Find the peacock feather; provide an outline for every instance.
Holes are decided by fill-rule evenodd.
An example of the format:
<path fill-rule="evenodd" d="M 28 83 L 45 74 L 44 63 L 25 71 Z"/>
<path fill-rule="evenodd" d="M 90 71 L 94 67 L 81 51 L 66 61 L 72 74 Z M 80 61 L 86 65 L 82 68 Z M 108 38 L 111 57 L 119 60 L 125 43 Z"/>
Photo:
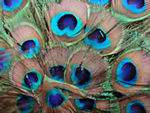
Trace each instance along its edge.
<path fill-rule="evenodd" d="M 150 0 L 0 0 L 0 113 L 90 113 L 150 113 L 149 104 L 150 106 Z"/>

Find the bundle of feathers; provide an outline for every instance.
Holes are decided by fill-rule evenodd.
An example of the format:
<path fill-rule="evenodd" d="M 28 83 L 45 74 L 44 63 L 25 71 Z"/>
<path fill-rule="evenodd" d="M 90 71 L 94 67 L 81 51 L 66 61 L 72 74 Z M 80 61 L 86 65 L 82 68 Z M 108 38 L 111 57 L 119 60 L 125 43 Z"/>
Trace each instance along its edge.
<path fill-rule="evenodd" d="M 0 0 L 0 113 L 150 113 L 150 28 L 150 0 Z"/>

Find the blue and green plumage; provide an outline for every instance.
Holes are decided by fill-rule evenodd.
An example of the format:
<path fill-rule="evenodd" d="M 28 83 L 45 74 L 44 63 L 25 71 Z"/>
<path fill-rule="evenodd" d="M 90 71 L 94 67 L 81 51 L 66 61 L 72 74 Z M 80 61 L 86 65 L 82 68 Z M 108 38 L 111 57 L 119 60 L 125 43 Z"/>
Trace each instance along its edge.
<path fill-rule="evenodd" d="M 91 110 L 95 109 L 96 101 L 95 100 L 84 98 L 86 99 L 76 99 L 75 102 L 77 107 L 82 110 L 89 111 L 93 111 Z"/>
<path fill-rule="evenodd" d="M 30 97 L 24 95 L 20 95 L 20 97 L 19 95 L 16 101 L 17 101 L 17 106 L 20 112 L 21 113 L 29 113 L 33 110 L 34 106 L 34 99 Z M 24 107 L 24 105 L 25 105 L 25 106 Z"/>
<path fill-rule="evenodd" d="M 32 71 L 28 71 L 24 76 L 23 81 L 22 79 L 22 84 L 23 88 L 29 91 L 34 90 L 32 91 L 36 91 L 39 86 L 41 85 L 42 81 L 42 75 L 34 70 L 30 70 Z"/>
<path fill-rule="evenodd" d="M 64 76 L 65 66 L 63 65 L 60 65 L 56 66 L 52 66 L 49 68 L 49 72 L 50 76 L 52 79 L 64 82 Z"/>
<path fill-rule="evenodd" d="M 133 63 L 129 58 L 124 58 L 126 59 L 123 59 L 120 63 L 117 68 L 116 73 L 117 78 L 116 78 L 119 84 L 120 82 L 121 85 L 125 85 L 125 87 L 132 87 L 132 85 L 135 85 L 137 80 L 138 74 L 138 70 L 137 70 L 135 65 Z"/>
<path fill-rule="evenodd" d="M 109 3 L 110 0 L 88 0 L 88 2 L 101 6 L 106 5 L 108 3 Z"/>
<path fill-rule="evenodd" d="M 67 99 L 59 90 L 55 89 L 52 89 L 48 90 L 45 96 L 45 99 L 47 100 L 45 100 L 48 106 L 52 108 L 58 108 L 59 107 L 67 101 Z"/>
<path fill-rule="evenodd" d="M 21 44 L 19 47 L 19 50 L 23 52 L 22 54 L 28 58 L 33 58 L 33 56 L 39 53 L 40 45 L 38 40 L 36 39 L 32 39 L 30 40 L 26 40 L 22 43 Z"/>
<path fill-rule="evenodd" d="M 132 113 L 137 112 L 141 112 L 146 113 L 146 109 L 144 105 L 141 101 L 138 101 L 134 100 L 136 101 L 132 101 L 127 105 L 127 109 L 126 107 L 128 113 L 132 112 L 130 113 L 134 112 Z"/>
<path fill-rule="evenodd" d="M 81 66 L 77 66 L 74 64 L 73 66 L 72 64 L 71 71 L 72 69 L 71 74 L 71 79 L 74 85 L 75 85 L 82 89 L 86 89 L 89 85 L 91 81 L 92 76 L 91 78 L 92 74 L 91 71 L 85 67 Z"/>
<path fill-rule="evenodd" d="M 73 14 L 68 12 L 62 12 L 58 14 L 52 18 L 51 23 L 51 28 L 54 33 L 59 36 L 66 35 L 71 38 L 73 38 L 79 35 L 80 33 L 81 28 L 82 30 L 82 21 L 77 17 Z"/>
<path fill-rule="evenodd" d="M 147 9 L 145 0 L 125 0 L 123 1 L 122 1 L 125 8 L 126 8 L 132 12 L 137 14 L 142 13 Z"/>
<path fill-rule="evenodd" d="M 104 30 L 98 27 L 94 28 L 96 29 L 93 33 L 88 35 L 84 40 L 84 42 L 88 45 L 92 46 L 93 48 L 100 49 L 104 49 L 108 48 L 111 44 L 111 40 L 110 42 L 109 38 Z M 89 32 L 92 28 L 93 27 L 90 27 L 86 29 L 85 32 L 85 33 Z M 92 37 L 94 38 L 91 38 Z"/>
<path fill-rule="evenodd" d="M 83 0 L 26 0 L 1 0 L 0 3 L 1 8 L 0 13 L 0 78 L 0 101 L 0 111 L 8 113 L 18 112 L 23 113 L 69 113 L 84 113 L 88 112 L 95 113 L 103 113 L 107 112 L 114 113 L 142 113 L 140 112 L 148 113 L 150 110 L 148 107 L 150 99 L 150 90 L 149 86 L 150 82 L 150 59 L 149 54 L 150 46 L 150 38 L 148 34 L 150 9 L 149 0 Z M 9 111 L 3 110 L 9 108 Z M 6 102 L 8 106 L 5 105 Z"/>
<path fill-rule="evenodd" d="M 2 6 L 3 10 L 11 12 L 13 11 L 20 6 L 23 1 L 24 0 L 17 0 L 19 1 L 13 0 L 2 0 L 1 3 L 2 1 Z"/>

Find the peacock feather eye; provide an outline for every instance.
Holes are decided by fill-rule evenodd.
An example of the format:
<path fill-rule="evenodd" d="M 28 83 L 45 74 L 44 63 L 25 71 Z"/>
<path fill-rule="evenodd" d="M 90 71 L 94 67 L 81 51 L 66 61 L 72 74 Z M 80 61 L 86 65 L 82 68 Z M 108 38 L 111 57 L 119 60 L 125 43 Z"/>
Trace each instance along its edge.
<path fill-rule="evenodd" d="M 56 41 L 70 42 L 75 41 L 81 38 L 83 33 L 83 29 L 87 22 L 87 15 L 88 17 L 87 11 L 87 7 L 85 3 L 86 2 L 74 0 L 61 0 L 60 3 L 51 3 L 53 4 L 49 5 L 48 10 L 46 10 L 45 14 L 45 18 L 50 31 L 55 36 L 51 37 L 51 38 Z"/>
<path fill-rule="evenodd" d="M 22 45 L 20 47 L 19 45 L 19 50 L 23 52 L 22 54 L 28 58 L 33 58 L 33 56 L 39 53 L 40 45 L 38 40 L 36 39 L 32 39 L 30 40 L 26 40 L 20 44 Z"/>
<path fill-rule="evenodd" d="M 37 28 L 36 26 L 35 28 L 35 26 L 31 24 L 32 25 L 27 25 L 30 23 L 23 23 L 26 25 L 22 25 L 15 28 L 11 33 L 12 36 L 15 41 L 13 42 L 15 42 L 14 45 L 15 49 L 17 50 L 19 49 L 26 58 L 32 58 L 39 53 L 39 50 L 40 48 L 43 44 L 42 36 L 41 35 Z"/>
<path fill-rule="evenodd" d="M 41 84 L 42 82 L 42 75 L 36 71 L 34 70 L 30 71 L 28 71 L 24 76 L 22 83 L 23 88 L 29 91 L 33 91 L 31 90 L 36 91 Z"/>
<path fill-rule="evenodd" d="M 96 49 L 102 53 L 105 54 L 110 53 L 119 49 L 119 44 L 122 42 L 121 37 L 123 37 L 122 34 L 122 27 L 119 23 L 117 19 L 109 12 L 105 11 L 103 11 L 99 12 L 91 13 L 91 15 L 86 26 L 85 33 L 86 37 L 85 35 L 84 41 L 86 44 Z"/>
<path fill-rule="evenodd" d="M 16 102 L 18 108 L 20 112 L 21 113 L 29 113 L 33 110 L 34 106 L 34 99 L 31 97 L 23 95 L 19 95 L 21 96 L 18 96 L 17 100 L 17 104 Z"/>
<path fill-rule="evenodd" d="M 67 100 L 67 99 L 62 92 L 61 92 L 57 89 L 51 89 L 47 91 L 45 96 L 46 102 L 47 105 L 51 108 L 57 108 L 64 104 Z"/>
<path fill-rule="evenodd" d="M 149 94 L 144 94 L 143 92 L 143 94 L 131 96 L 129 98 L 125 99 L 122 101 L 120 101 L 120 105 L 122 108 L 120 113 L 149 113 L 150 109 L 149 110 L 150 98 Z"/>
<path fill-rule="evenodd" d="M 75 16 L 72 14 L 64 14 L 64 16 L 63 16 L 59 19 L 58 24 L 57 24 L 59 29 L 62 30 L 64 30 L 67 26 L 70 30 L 74 30 L 77 24 L 77 20 Z"/>
<path fill-rule="evenodd" d="M 2 6 L 3 10 L 8 11 L 10 12 L 15 10 L 17 8 L 22 4 L 23 0 L 2 0 Z"/>
<path fill-rule="evenodd" d="M 46 63 L 45 65 L 46 69 L 45 69 L 46 71 L 49 75 L 51 79 L 56 80 L 62 82 L 64 82 L 64 74 L 66 67 L 66 63 L 68 59 L 68 50 L 65 48 L 61 47 L 57 47 L 55 48 L 49 49 L 44 55 L 44 60 Z"/>
<path fill-rule="evenodd" d="M 100 56 L 91 51 L 89 52 L 88 52 L 85 50 L 81 50 L 73 54 L 71 58 L 69 63 L 68 70 L 66 73 L 66 79 L 67 83 L 70 83 L 82 89 L 87 89 L 85 90 L 89 93 L 93 93 L 94 94 L 98 93 L 98 92 L 103 90 L 103 88 L 94 84 L 99 84 L 105 81 L 107 75 L 106 66 L 104 59 Z"/>
<path fill-rule="evenodd" d="M 88 88 L 88 87 L 90 84 L 92 78 L 92 74 L 90 70 L 85 67 L 81 66 L 77 66 L 76 64 L 72 65 L 71 69 L 72 67 L 71 71 L 72 69 L 71 75 L 71 79 L 74 85 L 75 85 L 81 88 L 81 89 L 85 89 Z"/>
<path fill-rule="evenodd" d="M 9 54 L 9 53 L 6 52 L 4 47 L 1 47 L 0 50 L 0 73 L 2 74 L 6 73 L 9 68 L 10 62 L 11 62 L 11 58 Z"/>
<path fill-rule="evenodd" d="M 125 87 L 131 87 L 136 84 L 136 83 L 138 76 L 138 72 L 137 74 L 138 71 L 136 67 L 132 61 L 128 58 L 126 58 L 122 60 L 118 66 L 116 71 L 116 75 L 117 77 L 116 78 L 119 84 Z"/>
<path fill-rule="evenodd" d="M 12 5 L 13 0 L 3 0 L 4 4 L 8 7 L 11 7 Z"/>
<path fill-rule="evenodd" d="M 49 73 L 51 78 L 55 80 L 62 81 L 60 82 L 64 82 L 64 76 L 65 66 L 63 65 L 56 65 L 58 66 L 53 66 L 49 68 Z"/>
<path fill-rule="evenodd" d="M 68 12 L 62 12 L 58 14 L 53 17 L 51 21 L 51 28 L 54 33 L 59 36 L 67 35 L 69 37 L 73 38 L 79 35 L 80 33 L 81 28 L 82 30 L 82 22 L 77 16 L 72 13 Z"/>
<path fill-rule="evenodd" d="M 150 13 L 150 7 L 149 0 L 112 0 L 112 6 L 115 12 L 114 13 L 118 18 L 119 19 L 125 21 L 134 21 L 141 20 L 149 16 L 150 15 L 149 11 Z"/>
<path fill-rule="evenodd" d="M 18 61 L 12 69 L 13 69 L 13 71 L 10 75 L 9 77 L 11 81 L 12 82 L 18 87 L 27 92 L 28 93 L 32 93 L 29 91 L 35 91 L 33 92 L 39 93 L 41 91 L 41 87 L 44 74 L 43 70 L 39 64 L 40 63 L 35 60 L 37 59 L 26 59 Z"/>
<path fill-rule="evenodd" d="M 135 100 L 130 102 L 129 102 L 126 108 L 127 113 L 147 113 L 146 110 L 145 106 L 141 101 Z"/>
<path fill-rule="evenodd" d="M 92 32 L 86 37 L 85 36 L 84 42 L 88 45 L 94 48 L 99 49 L 106 49 L 111 45 L 111 41 L 110 41 L 108 36 L 104 30 L 99 27 L 95 27 L 95 30 Z M 88 27 L 85 31 L 85 33 L 90 32 L 91 29 L 93 29 L 93 27 Z"/>
<path fill-rule="evenodd" d="M 119 58 L 116 62 L 116 63 L 113 68 L 112 75 L 112 79 L 111 79 L 114 83 L 113 82 L 113 87 L 115 90 L 124 94 L 135 92 L 142 90 L 142 88 L 146 87 L 146 84 L 149 84 L 149 79 L 150 81 L 149 74 L 150 74 L 149 67 L 150 59 L 149 55 L 147 55 L 145 51 L 137 50 L 139 51 L 136 51 L 128 52 Z M 142 65 L 138 65 L 141 63 L 142 61 Z M 142 85 L 143 84 L 145 85 Z"/>
<path fill-rule="evenodd" d="M 85 99 L 77 99 L 76 98 L 75 103 L 78 109 L 90 112 L 91 111 L 95 109 L 96 105 L 96 100 L 91 99 L 87 98 L 83 98 Z"/>
<path fill-rule="evenodd" d="M 105 5 L 111 0 L 88 0 L 88 2 L 101 6 Z"/>
<path fill-rule="evenodd" d="M 122 0 L 122 2 L 125 8 L 129 10 L 133 13 L 138 13 L 136 14 L 143 13 L 146 9 L 146 4 L 145 0 Z"/>

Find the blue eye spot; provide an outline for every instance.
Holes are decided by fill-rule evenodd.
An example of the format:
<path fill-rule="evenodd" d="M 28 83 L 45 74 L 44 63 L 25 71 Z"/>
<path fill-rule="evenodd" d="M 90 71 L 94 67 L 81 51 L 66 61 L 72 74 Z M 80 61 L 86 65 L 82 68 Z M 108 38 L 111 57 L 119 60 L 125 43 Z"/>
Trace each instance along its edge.
<path fill-rule="evenodd" d="M 147 113 L 146 110 L 145 106 L 141 101 L 135 100 L 130 102 L 129 102 L 126 108 L 127 113 Z"/>
<path fill-rule="evenodd" d="M 86 111 L 90 111 L 89 112 L 95 109 L 96 104 L 96 100 L 86 98 L 84 99 L 77 99 L 76 98 L 75 103 L 78 109 Z"/>
<path fill-rule="evenodd" d="M 111 0 L 88 0 L 88 2 L 101 6 L 105 5 Z"/>
<path fill-rule="evenodd" d="M 4 4 L 9 7 L 13 6 L 12 5 L 12 0 L 4 0 Z"/>
<path fill-rule="evenodd" d="M 52 89 L 48 90 L 46 94 L 46 99 L 45 97 L 47 105 L 52 108 L 58 108 L 59 107 L 67 101 L 67 99 L 64 95 L 63 93 L 56 89 Z"/>
<path fill-rule="evenodd" d="M 64 76 L 65 66 L 61 65 L 57 65 L 59 66 L 53 66 L 49 68 L 49 72 L 50 76 L 53 80 L 57 80 L 61 82 L 64 82 Z"/>
<path fill-rule="evenodd" d="M 119 84 L 125 87 L 131 87 L 136 84 L 137 79 L 138 77 L 138 73 L 136 72 L 138 72 L 135 65 L 133 63 L 129 58 L 126 58 L 122 60 L 118 66 L 116 71 L 117 81 Z"/>
<path fill-rule="evenodd" d="M 22 84 L 23 88 L 29 91 L 34 90 L 32 91 L 36 91 L 41 84 L 42 82 L 42 75 L 34 70 L 30 71 L 28 71 L 25 75 L 23 79 Z"/>
<path fill-rule="evenodd" d="M 84 89 L 88 88 L 89 85 L 91 81 L 92 77 L 91 71 L 88 69 L 82 66 L 77 66 L 75 63 L 71 68 L 72 72 L 71 73 L 71 79 L 74 85 L 78 86 L 79 88 Z"/>
<path fill-rule="evenodd" d="M 67 27 L 68 27 L 72 30 L 76 27 L 77 23 L 77 21 L 75 17 L 70 14 L 68 14 L 63 16 L 62 16 L 58 22 L 58 25 L 59 29 L 63 30 L 64 29 Z"/>
<path fill-rule="evenodd" d="M 65 35 L 69 37 L 73 38 L 77 36 L 81 33 L 80 31 L 82 28 L 82 23 L 80 19 L 72 13 L 66 12 L 62 12 L 58 14 L 53 17 L 51 21 L 51 28 L 54 33 L 59 36 L 61 36 Z"/>
<path fill-rule="evenodd" d="M 9 68 L 10 62 L 11 62 L 11 58 L 9 54 L 10 53 L 8 53 L 4 50 L 6 49 L 2 47 L 1 49 L 0 47 L 0 74 L 2 74 L 6 73 Z"/>
<path fill-rule="evenodd" d="M 94 31 L 86 37 L 85 36 L 84 42 L 88 45 L 96 49 L 108 49 L 106 48 L 110 47 L 111 43 L 110 39 L 109 39 L 107 34 L 106 34 L 104 30 L 99 27 L 96 27 Z M 90 30 L 94 27 L 90 27 L 86 29 L 85 32 L 85 33 L 90 32 Z"/>
<path fill-rule="evenodd" d="M 17 100 L 17 104 L 16 102 L 18 108 L 20 112 L 21 113 L 29 113 L 33 110 L 34 106 L 34 99 L 28 96 L 23 95 L 19 95 L 21 96 L 18 96 Z"/>
<path fill-rule="evenodd" d="M 23 52 L 22 54 L 28 58 L 33 58 L 33 56 L 39 53 L 40 45 L 38 40 L 36 39 L 30 39 L 32 40 L 27 40 L 22 43 L 21 42 L 21 46 L 19 46 L 19 50 Z"/>
<path fill-rule="evenodd" d="M 3 10 L 11 12 L 12 11 L 13 11 L 20 6 L 23 1 L 24 0 L 2 0 L 2 6 Z"/>
<path fill-rule="evenodd" d="M 139 14 L 144 12 L 147 8 L 146 9 L 146 4 L 145 0 L 122 0 L 122 2 L 125 8 L 129 10 L 133 13 Z"/>

